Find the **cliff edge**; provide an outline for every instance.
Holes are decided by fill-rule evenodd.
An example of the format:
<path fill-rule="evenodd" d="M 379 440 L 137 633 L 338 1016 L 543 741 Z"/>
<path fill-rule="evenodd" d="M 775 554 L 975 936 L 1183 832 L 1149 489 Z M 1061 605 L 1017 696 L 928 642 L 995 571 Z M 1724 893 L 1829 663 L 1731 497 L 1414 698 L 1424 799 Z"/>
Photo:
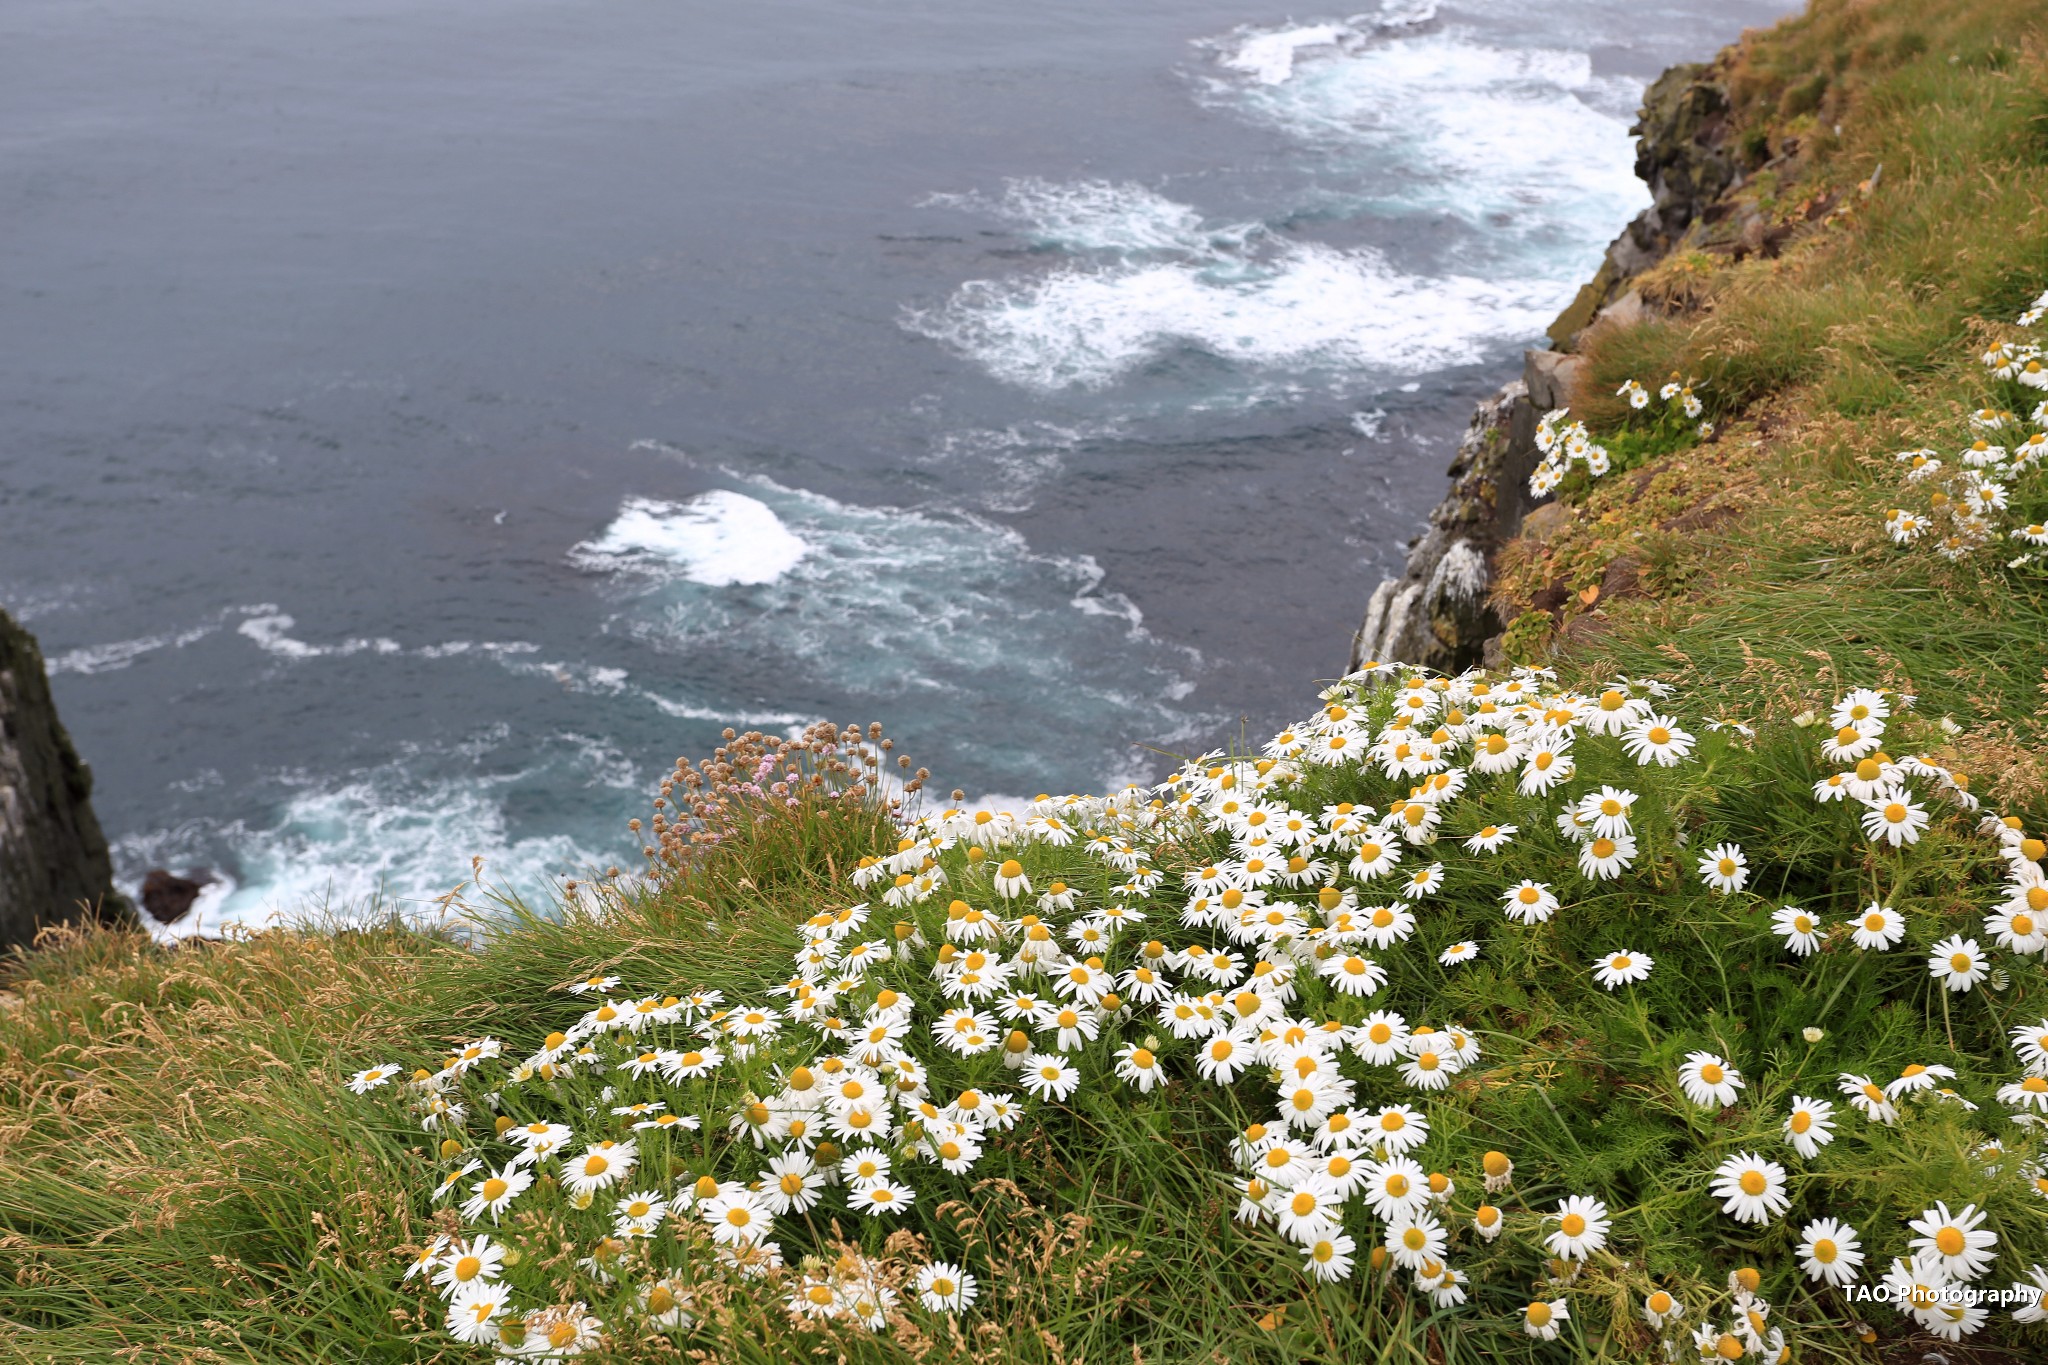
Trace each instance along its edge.
<path fill-rule="evenodd" d="M 1773 254 L 1783 238 L 1734 196 L 1746 180 L 1743 151 L 1735 143 L 1730 95 L 1719 63 L 1672 67 L 1647 89 L 1633 133 L 1637 139 L 1636 172 L 1652 190 L 1653 202 L 1610 244 L 1596 273 L 1548 330 L 1553 349 L 1525 352 L 1524 375 L 1479 404 L 1448 468 L 1453 487 L 1414 542 L 1402 577 L 1380 582 L 1352 639 L 1347 672 L 1367 662 L 1395 660 L 1453 672 L 1484 663 L 1504 627 L 1490 601 L 1495 555 L 1539 509 L 1526 484 L 1540 457 L 1534 443 L 1537 420 L 1545 411 L 1570 405 L 1582 363 L 1571 353 L 1581 336 L 1599 326 L 1629 326 L 1665 304 L 1666 290 L 1635 288 L 1639 279 L 1683 248 L 1732 257 Z"/>
<path fill-rule="evenodd" d="M 127 923 L 134 918 L 128 902 L 113 889 L 110 850 L 90 804 L 92 777 L 56 714 L 42 654 L 33 636 L 0 609 L 0 950 L 29 944 L 43 925 L 91 919 L 104 923 Z"/>

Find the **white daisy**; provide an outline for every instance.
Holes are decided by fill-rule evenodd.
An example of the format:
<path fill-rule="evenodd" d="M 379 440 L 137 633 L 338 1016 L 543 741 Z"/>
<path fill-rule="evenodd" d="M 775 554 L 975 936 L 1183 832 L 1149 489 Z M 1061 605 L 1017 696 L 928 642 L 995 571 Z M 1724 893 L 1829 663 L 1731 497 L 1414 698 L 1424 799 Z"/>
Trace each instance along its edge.
<path fill-rule="evenodd" d="M 1504 914 L 1525 925 L 1546 922 L 1558 908 L 1560 902 L 1545 884 L 1526 880 L 1502 893 Z"/>
<path fill-rule="evenodd" d="M 1738 1103 L 1738 1092 L 1746 1086 L 1746 1082 L 1737 1070 L 1718 1054 L 1702 1051 L 1690 1052 L 1679 1072 L 1680 1084 L 1688 1099 L 1698 1106 L 1718 1110 Z"/>
<path fill-rule="evenodd" d="M 1743 1222 L 1765 1224 L 1789 1208 L 1790 1200 L 1785 1191 L 1787 1175 L 1784 1167 L 1747 1152 L 1739 1152 L 1717 1166 L 1710 1189 L 1712 1196 L 1723 1200 L 1722 1210 Z"/>
<path fill-rule="evenodd" d="M 1838 1286 L 1855 1281 L 1865 1258 L 1856 1229 L 1834 1219 L 1823 1218 L 1810 1223 L 1803 1229 L 1798 1253 L 1808 1278 Z"/>
<path fill-rule="evenodd" d="M 1698 873 L 1708 886 L 1725 895 L 1741 890 L 1748 880 L 1748 866 L 1746 858 L 1740 847 L 1732 843 L 1723 843 L 1711 849 L 1698 860 Z"/>
<path fill-rule="evenodd" d="M 1935 943 L 1928 958 L 1929 974 L 1952 992 L 1967 992 L 1989 975 L 1989 961 L 1975 940 L 1953 935 Z"/>
<path fill-rule="evenodd" d="M 1647 978 L 1654 964 L 1653 958 L 1646 954 L 1622 951 L 1609 954 L 1597 962 L 1593 974 L 1596 982 L 1610 991 L 1621 985 L 1633 983 Z"/>
<path fill-rule="evenodd" d="M 1905 921 L 1898 911 L 1872 902 L 1853 924 L 1852 942 L 1859 949 L 1869 951 L 1887 951 L 1905 935 Z"/>
<path fill-rule="evenodd" d="M 1785 1139 L 1804 1158 L 1811 1159 L 1817 1155 L 1819 1149 L 1833 1140 L 1832 1122 L 1833 1106 L 1829 1101 L 1795 1095 L 1783 1127 Z"/>
<path fill-rule="evenodd" d="M 1968 1282 L 1978 1279 L 1991 1268 L 1996 1259 L 1997 1233 L 1983 1226 L 1988 1216 L 1973 1203 L 1952 1214 L 1944 1202 L 1938 1202 L 1918 1219 L 1909 1221 L 1909 1228 L 1920 1235 L 1908 1242 L 1909 1247 L 1927 1257 L 1952 1279 Z"/>
<path fill-rule="evenodd" d="M 1802 957 L 1809 956 L 1818 949 L 1822 941 L 1822 926 L 1816 917 L 1797 906 L 1786 904 L 1773 913 L 1773 930 L 1784 938 L 1787 948 L 1796 955 Z"/>
<path fill-rule="evenodd" d="M 1450 966 L 1470 961 L 1477 957 L 1480 951 L 1476 942 L 1467 940 L 1452 944 L 1442 951 L 1438 956 L 1439 964 Z"/>
<path fill-rule="evenodd" d="M 1560 1227 L 1545 1237 L 1545 1244 L 1553 1256 L 1566 1261 L 1582 1261 L 1603 1248 L 1611 1224 L 1604 1202 L 1585 1196 L 1569 1196 L 1560 1201 L 1555 1217 Z"/>
<path fill-rule="evenodd" d="M 931 1312 L 958 1312 L 970 1307 L 978 1296 L 977 1278 L 955 1265 L 945 1262 L 932 1262 L 919 1270 L 916 1281 L 920 1302 Z"/>

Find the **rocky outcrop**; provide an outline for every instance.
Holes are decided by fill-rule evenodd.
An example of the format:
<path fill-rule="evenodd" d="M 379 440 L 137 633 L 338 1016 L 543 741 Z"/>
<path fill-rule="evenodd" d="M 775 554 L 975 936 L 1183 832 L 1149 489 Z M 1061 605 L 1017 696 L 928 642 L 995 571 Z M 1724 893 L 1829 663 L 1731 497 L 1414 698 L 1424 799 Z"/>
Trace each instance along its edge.
<path fill-rule="evenodd" d="M 1538 416 L 1569 403 L 1581 362 L 1568 352 L 1590 325 L 1630 326 L 1652 310 L 1633 282 L 1679 247 L 1697 246 L 1740 253 L 1774 246 L 1762 229 L 1733 208 L 1730 196 L 1744 181 L 1729 116 L 1732 107 L 1715 65 L 1674 66 L 1648 88 L 1634 132 L 1638 139 L 1637 173 L 1650 187 L 1654 200 L 1609 247 L 1597 273 L 1549 330 L 1557 350 L 1525 352 L 1524 376 L 1480 403 L 1450 465 L 1451 491 L 1413 542 L 1403 576 L 1379 583 L 1351 644 L 1350 669 L 1372 660 L 1400 661 L 1454 672 L 1481 663 L 1503 626 L 1488 602 L 1495 553 L 1522 528 L 1534 505 L 1526 484 L 1539 459 L 1533 440 Z"/>
<path fill-rule="evenodd" d="M 181 877 L 158 867 L 146 873 L 139 890 L 139 900 L 144 911 L 154 920 L 165 925 L 176 923 L 188 914 L 206 886 L 216 879 L 204 869 L 194 869 L 190 875 Z"/>
<path fill-rule="evenodd" d="M 1553 352 L 1528 351 L 1523 379 L 1509 383 L 1477 407 L 1451 466 L 1452 492 L 1432 513 L 1427 530 L 1412 543 L 1403 577 L 1383 581 L 1371 597 L 1364 620 L 1353 640 L 1349 670 L 1370 661 L 1395 660 L 1454 672 L 1480 662 L 1485 642 L 1502 629 L 1488 600 L 1493 558 L 1499 547 L 1518 533 L 1533 504 L 1526 484 L 1539 459 L 1534 440 L 1537 417 L 1562 403 L 1579 360 Z"/>
<path fill-rule="evenodd" d="M 1722 220 L 1726 194 L 1743 179 L 1731 133 L 1729 96 L 1713 65 L 1691 64 L 1671 68 L 1647 89 L 1637 122 L 1630 128 L 1639 145 L 1634 170 L 1650 189 L 1654 201 L 1611 243 L 1596 274 L 1548 330 L 1554 346 L 1567 351 L 1585 328 L 1603 315 L 1629 322 L 1644 314 L 1643 300 L 1627 288 L 1632 280 L 1667 257 L 1695 228 Z"/>
<path fill-rule="evenodd" d="M 92 779 L 55 712 L 42 655 L 33 637 L 0 610 L 0 950 L 29 944 L 43 925 L 92 919 L 110 923 L 133 923 L 133 910 L 113 888 L 109 848 L 90 804 Z"/>

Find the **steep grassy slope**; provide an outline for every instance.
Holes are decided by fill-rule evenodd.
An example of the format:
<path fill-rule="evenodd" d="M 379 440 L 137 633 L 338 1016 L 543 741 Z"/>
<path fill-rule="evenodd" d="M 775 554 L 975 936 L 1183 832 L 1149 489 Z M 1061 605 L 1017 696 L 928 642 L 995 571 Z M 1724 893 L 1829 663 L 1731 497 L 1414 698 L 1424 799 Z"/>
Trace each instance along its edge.
<path fill-rule="evenodd" d="M 1356 1212 L 1357 1275 L 1319 1284 L 1287 1238 L 1240 1220 L 1232 1144 L 1276 1102 L 1264 1067 L 1229 1087 L 1200 1080 L 1193 1039 L 1106 1007 L 1067 1101 L 1038 1103 L 965 1174 L 905 1157 L 918 1200 L 900 1220 L 866 1219 L 834 1200 L 777 1226 L 788 1274 L 757 1282 L 724 1270 L 687 1209 L 655 1243 L 688 1272 L 694 1329 L 652 1326 L 647 1262 L 610 1284 L 578 1262 L 609 1215 L 567 1204 L 558 1168 L 501 1225 L 524 1308 L 581 1300 L 603 1321 L 586 1359 L 1320 1361 L 1640 1360 L 1658 1347 L 1640 1307 L 1660 1289 L 1739 1339 L 1726 1276 L 1746 1266 L 1807 1359 L 1917 1359 L 1932 1342 L 1912 1320 L 1815 1285 L 1796 1266 L 1797 1223 L 1830 1210 L 1864 1228 L 1874 1269 L 1903 1246 L 1902 1221 L 1936 1199 L 1982 1201 L 2001 1235 L 2001 1283 L 2048 1257 L 2048 1207 L 2028 1182 L 2040 1141 L 1995 1096 L 2019 1074 L 2004 1032 L 2048 1013 L 2039 954 L 1998 954 L 2001 981 L 1954 993 L 1929 980 L 1926 950 L 1949 933 L 1975 933 L 2033 848 L 1984 838 L 1942 779 L 1922 777 L 1930 828 L 1903 848 L 1865 839 L 1850 805 L 1812 803 L 1830 725 L 1800 724 L 1858 684 L 1918 695 L 1890 733 L 2038 832 L 2048 812 L 2048 610 L 2040 569 L 2010 547 L 1956 561 L 1887 539 L 1884 516 L 1908 497 L 1893 451 L 1969 444 L 1968 413 L 2022 402 L 1977 359 L 2048 281 L 2048 81 L 2041 20 L 2010 4 L 1830 3 L 1723 58 L 1773 251 L 1688 251 L 1647 283 L 1669 313 L 1585 339 L 1593 376 L 1573 408 L 1618 455 L 1616 473 L 1567 484 L 1564 509 L 1505 558 L 1500 588 L 1514 651 L 1597 697 L 1619 673 L 1676 683 L 1687 714 L 1745 723 L 1754 737 L 1693 722 L 1694 756 L 1665 770 L 1588 735 L 1570 791 L 1609 783 L 1638 792 L 1638 859 L 1613 882 L 1583 871 L 1550 797 L 1480 777 L 1400 870 L 1442 862 L 1447 878 L 1371 1001 L 1344 994 L 1310 951 L 1289 1012 L 1356 1026 L 1368 1007 L 1471 1030 L 1483 1054 L 1456 1085 L 1430 1092 L 1346 1059 L 1360 1109 L 1410 1102 L 1433 1124 L 1417 1159 L 1456 1182 L 1441 1206 L 1469 1301 L 1450 1306 L 1368 1259 L 1382 1222 Z M 847 995 L 872 1012 L 886 987 L 937 1006 L 930 957 L 956 928 L 948 898 L 1002 907 L 997 854 L 1015 854 L 1039 895 L 1060 879 L 1096 908 L 1118 901 L 1118 874 L 1084 846 L 1021 838 L 977 859 L 969 835 L 932 856 L 950 889 L 896 906 L 850 878 L 863 857 L 895 851 L 896 831 L 865 801 L 746 792 L 755 752 L 664 790 L 652 879 L 555 920 L 513 914 L 470 947 L 402 929 L 276 934 L 165 953 L 119 933 L 61 937 L 11 971 L 0 1033 L 0 1359 L 91 1362 L 488 1360 L 446 1335 L 440 1298 L 402 1275 L 410 1255 L 460 1220 L 432 1192 L 470 1159 L 505 1160 L 486 1096 L 524 1123 L 557 1116 L 595 1132 L 634 1085 L 621 1068 L 544 1087 L 455 1075 L 463 1118 L 428 1132 L 391 1086 L 354 1096 L 349 1074 L 392 1059 L 426 1068 L 483 1034 L 523 1059 L 591 1009 L 567 983 L 615 974 L 629 993 L 720 989 L 731 1003 L 765 1003 L 790 974 L 804 920 L 869 903 L 876 937 L 912 948 Z M 645 1135 L 640 1177 L 682 1200 L 698 1178 L 751 1177 L 764 1157 L 725 1125 L 812 1060 L 795 1025 L 721 1078 L 663 1088 L 677 1112 L 703 1113 L 702 1135 Z M 1145 841 L 1162 876 L 1146 927 L 1105 951 L 1119 967 L 1153 935 L 1181 947 L 1202 935 L 1176 918 L 1213 859 L 1245 860 L 1239 839 L 1095 805 L 1088 819 Z M 872 1258 L 902 1297 L 880 1335 L 842 1317 L 796 1325 L 785 1296 Z M 1755 1150 L 1790 1166 L 1797 1212 L 1760 1228 L 1731 1221 L 1706 1189 L 1713 1165 Z M 1876 900 L 1902 912 L 1898 951 L 1858 953 L 1840 931 L 1809 959 L 1788 954 L 1770 919 L 1788 901 L 1837 926 Z M 1948 1065 L 1972 1109 L 1909 1093 L 1896 1129 L 1850 1113 L 1837 1074 L 1901 1075 L 1908 1063 Z M 1318 764 L 1273 796 L 1313 815 L 1348 800 L 1392 811 L 1410 780 Z M 1562 1274 L 1542 1249 L 1565 1195 L 1599 1196 L 1614 1219 L 1613 1244 Z M 1711 441 L 1608 396 L 1630 377 L 1656 385 L 1689 377 L 1719 429 Z M 918 1309 L 906 1269 L 942 1256 L 979 1277 L 981 1302 L 960 1315 Z M 1789 1157 L 1779 1127 L 1793 1093 L 1832 1096 L 1841 1138 L 1811 1162 Z M 1694 1049 L 1739 1062 L 1750 1086 L 1736 1105 L 1693 1105 L 1673 1076 Z M 934 1097 L 1006 1078 L 999 1061 L 932 1050 L 916 1020 Z M 1544 924 L 1505 924 L 1499 891 L 1520 878 L 1553 885 L 1567 904 Z M 1747 849 L 1752 883 L 1735 896 L 1703 884 L 1696 855 L 1723 839 Z M 1979 1359 L 2038 1359 L 2043 1338 L 2000 1317 L 1971 1338 Z M 1639 986 L 1599 989 L 1589 962 L 1624 946 L 1658 962 Z M 1362 681 L 1339 699 L 1382 726 L 1399 694 Z M 1170 1079 L 1154 1091 L 1115 1078 L 1141 1045 Z M 1483 820 L 1523 830 L 1499 856 L 1464 851 Z M 1527 1304 L 1570 1303 L 1555 1341 L 1525 1331 Z M 2016 486 L 2015 516 L 2043 518 L 2039 480 Z M 1488 1191 L 1484 1151 L 1512 1157 L 1514 1180 Z M 1477 1231 L 1482 1198 L 1507 1210 L 1497 1242 Z M 1469 939 L 1479 960 L 1440 966 L 1439 955 Z M 1181 790 L 1219 800 L 1205 766 Z M 692 814 L 727 836 L 691 845 Z"/>

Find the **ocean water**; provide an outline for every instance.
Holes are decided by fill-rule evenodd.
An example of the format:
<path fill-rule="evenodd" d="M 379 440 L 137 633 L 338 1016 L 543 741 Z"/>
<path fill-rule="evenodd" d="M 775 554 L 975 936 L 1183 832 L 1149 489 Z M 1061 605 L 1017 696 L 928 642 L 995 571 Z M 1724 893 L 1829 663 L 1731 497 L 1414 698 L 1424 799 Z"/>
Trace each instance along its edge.
<path fill-rule="evenodd" d="M 215 871 L 198 926 L 448 892 L 472 872 L 525 893 L 638 856 L 624 827 L 677 756 L 706 753 L 722 729 L 882 720 L 942 788 L 984 797 L 1111 786 L 1294 715 L 1338 668 L 1365 598 L 1442 492 L 1442 467 L 1471 403 L 1506 377 L 1647 193 L 1632 177 L 1629 120 L 1645 80 L 1791 8 L 1788 0 L 1366 0 L 1362 13 L 1241 0 L 666 3 L 189 0 L 180 6 L 13 0 L 0 19 L 0 599 L 39 634 L 126 882 L 154 865 Z"/>

